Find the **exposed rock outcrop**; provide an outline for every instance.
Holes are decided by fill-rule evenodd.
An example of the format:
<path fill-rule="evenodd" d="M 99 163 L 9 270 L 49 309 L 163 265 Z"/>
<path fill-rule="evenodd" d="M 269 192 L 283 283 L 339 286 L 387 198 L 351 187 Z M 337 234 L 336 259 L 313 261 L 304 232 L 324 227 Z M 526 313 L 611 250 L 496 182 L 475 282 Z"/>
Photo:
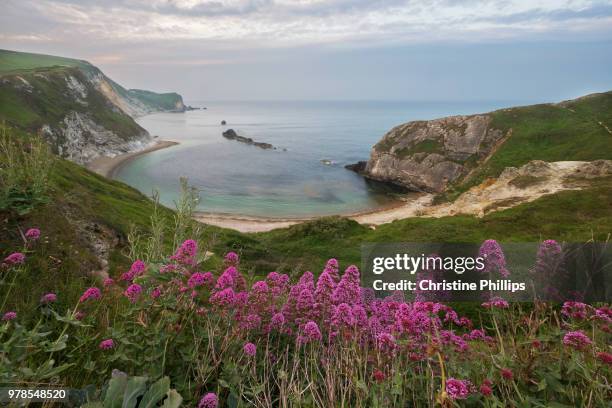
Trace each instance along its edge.
<path fill-rule="evenodd" d="M 370 158 L 361 173 L 370 178 L 399 185 L 415 191 L 434 192 L 441 192 L 451 183 L 466 174 L 473 163 L 485 158 L 504 135 L 502 131 L 490 127 L 491 118 L 488 114 L 465 116 L 453 116 L 435 120 L 410 122 L 391 129 L 372 149 Z"/>
<path fill-rule="evenodd" d="M 253 140 L 253 139 L 238 135 L 233 129 L 229 129 L 221 134 L 227 139 L 232 140 L 251 145 L 264 149 L 272 149 L 276 150 L 276 148 L 271 144 L 263 142 L 258 142 Z"/>

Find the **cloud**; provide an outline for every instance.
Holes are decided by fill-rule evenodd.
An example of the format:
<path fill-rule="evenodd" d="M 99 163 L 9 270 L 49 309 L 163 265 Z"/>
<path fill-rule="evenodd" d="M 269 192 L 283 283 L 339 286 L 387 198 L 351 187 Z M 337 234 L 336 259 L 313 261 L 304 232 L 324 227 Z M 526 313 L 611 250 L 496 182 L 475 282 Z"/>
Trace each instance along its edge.
<path fill-rule="evenodd" d="M 9 0 L 1 19 L 7 36 L 46 37 L 61 39 L 104 40 L 131 42 L 158 40 L 199 40 L 211 43 L 255 44 L 260 47 L 289 46 L 312 44 L 347 44 L 355 46 L 390 41 L 397 43 L 421 43 L 431 41 L 476 41 L 502 39 L 572 32 L 571 27 L 581 27 L 580 32 L 603 38 L 611 32 L 612 2 L 588 0 L 544 1 L 512 0 L 502 1 L 480 0 L 436 0 L 414 1 L 388 0 L 146 0 L 112 0 L 101 3 L 89 0 Z"/>

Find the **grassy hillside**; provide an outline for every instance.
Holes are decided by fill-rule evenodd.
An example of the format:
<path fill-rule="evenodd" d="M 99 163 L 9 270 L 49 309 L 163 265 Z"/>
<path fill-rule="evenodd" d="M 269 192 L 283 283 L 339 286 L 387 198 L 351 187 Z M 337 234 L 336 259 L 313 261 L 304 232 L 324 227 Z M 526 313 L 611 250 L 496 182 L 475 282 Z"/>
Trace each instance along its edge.
<path fill-rule="evenodd" d="M 492 117 L 491 128 L 501 129 L 504 133 L 511 131 L 511 135 L 485 163 L 474 163 L 477 167 L 468 178 L 455 184 L 443 197 L 452 200 L 462 192 L 490 177 L 497 177 L 507 167 L 519 167 L 532 160 L 555 161 L 565 161 L 569 160 L 588 161 L 603 159 L 612 159 L 612 91 L 590 95 L 557 104 L 544 104 L 504 109 L 490 113 Z"/>
<path fill-rule="evenodd" d="M 91 66 L 88 62 L 81 60 L 48 55 L 13 51 L 0 49 L 0 75 L 27 70 L 32 70 L 40 68 L 59 67 L 70 67 L 87 68 Z"/>
<path fill-rule="evenodd" d="M 131 117 L 114 107 L 104 95 L 91 85 L 82 69 L 75 67 L 63 67 L 56 66 L 47 68 L 40 68 L 30 71 L 23 71 L 17 74 L 4 75 L 0 84 L 0 121 L 5 121 L 8 125 L 34 132 L 46 124 L 57 128 L 68 112 L 78 112 L 86 114 L 98 124 L 122 137 L 126 138 L 146 132 Z M 70 92 L 66 82 L 72 78 L 84 87 L 85 97 Z"/>
<path fill-rule="evenodd" d="M 117 94 L 126 99 L 141 104 L 150 111 L 170 111 L 183 109 L 182 97 L 176 93 L 159 93 L 143 90 L 127 89 L 105 76 L 98 68 L 86 61 L 49 55 L 19 52 L 0 49 L 0 76 L 6 81 L 8 76 L 18 75 L 31 77 L 40 74 L 45 74 L 50 71 L 59 72 L 66 69 L 72 74 L 77 70 L 88 77 L 101 76 L 107 81 Z M 0 89 L 0 97 L 2 92 Z"/>

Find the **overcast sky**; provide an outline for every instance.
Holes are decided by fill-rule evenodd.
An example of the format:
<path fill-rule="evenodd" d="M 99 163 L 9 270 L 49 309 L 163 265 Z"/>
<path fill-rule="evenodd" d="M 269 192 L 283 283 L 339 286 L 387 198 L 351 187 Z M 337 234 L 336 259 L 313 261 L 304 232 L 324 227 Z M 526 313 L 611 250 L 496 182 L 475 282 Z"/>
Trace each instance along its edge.
<path fill-rule="evenodd" d="M 244 99 L 322 99 L 489 100 L 556 101 L 598 91 L 612 90 L 612 1 L 571 0 L 547 1 L 515 0 L 428 0 L 420 1 L 374 0 L 2 0 L 0 19 L 0 48 L 52 54 L 89 60 L 125 87 L 180 92 L 187 100 Z"/>

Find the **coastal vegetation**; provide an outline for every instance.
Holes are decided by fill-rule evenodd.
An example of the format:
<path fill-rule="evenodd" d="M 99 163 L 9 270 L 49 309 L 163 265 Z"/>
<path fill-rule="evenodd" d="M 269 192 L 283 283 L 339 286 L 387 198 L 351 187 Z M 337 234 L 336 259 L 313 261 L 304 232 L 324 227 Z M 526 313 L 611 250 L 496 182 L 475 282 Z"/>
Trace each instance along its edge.
<path fill-rule="evenodd" d="M 5 120 L 0 136 L 0 383 L 18 386 L 48 385 L 73 387 L 69 402 L 74 406 L 196 406 L 206 408 L 221 406 L 533 406 L 606 406 L 611 392 L 611 310 L 607 304 L 586 305 L 579 302 L 509 304 L 499 298 L 467 305 L 404 301 L 398 294 L 379 300 L 360 285 L 361 244 L 381 242 L 461 242 L 493 247 L 499 242 L 541 242 L 543 250 L 565 242 L 608 241 L 612 230 L 612 177 L 582 180 L 581 190 L 563 191 L 480 217 L 459 215 L 436 218 L 408 218 L 373 227 L 342 217 L 325 217 L 269 232 L 247 234 L 195 222 L 192 218 L 200 192 L 181 179 L 182 195 L 172 210 L 160 205 L 156 192 L 149 198 L 128 185 L 105 178 L 55 154 L 61 144 L 48 146 L 40 127 L 64 121 L 67 111 L 78 111 L 117 135 L 140 131 L 132 118 L 92 85 L 79 103 L 80 87 L 65 95 L 67 77 L 85 85 L 94 67 L 83 61 L 1 51 L 0 56 L 0 117 Z M 561 103 L 495 111 L 487 123 L 508 137 L 484 160 L 465 159 L 473 171 L 439 196 L 448 200 L 484 180 L 499 176 L 505 168 L 520 166 L 530 161 L 611 159 L 612 92 Z M 133 95 L 169 110 L 177 98 L 137 91 Z M 441 153 L 439 142 L 421 142 L 403 155 Z M 523 186 L 539 182 L 524 176 L 516 181 Z M 120 88 L 117 95 L 133 92 Z"/>

